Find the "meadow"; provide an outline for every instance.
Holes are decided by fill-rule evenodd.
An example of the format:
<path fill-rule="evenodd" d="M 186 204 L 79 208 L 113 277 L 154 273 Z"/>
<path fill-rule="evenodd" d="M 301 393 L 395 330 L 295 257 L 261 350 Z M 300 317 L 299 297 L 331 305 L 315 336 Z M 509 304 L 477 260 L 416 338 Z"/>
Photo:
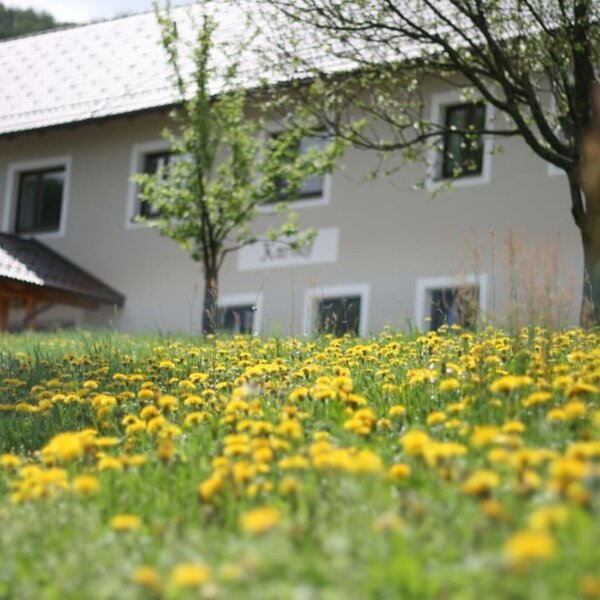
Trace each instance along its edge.
<path fill-rule="evenodd" d="M 3 335 L 0 339 L 0 598 L 37 599 L 188 598 L 330 600 L 363 599 L 577 599 L 600 598 L 600 334 L 579 329 L 561 332 L 529 328 L 512 335 L 492 327 L 476 333 L 447 327 L 421 336 L 386 332 L 375 338 L 165 338 L 92 333 Z"/>

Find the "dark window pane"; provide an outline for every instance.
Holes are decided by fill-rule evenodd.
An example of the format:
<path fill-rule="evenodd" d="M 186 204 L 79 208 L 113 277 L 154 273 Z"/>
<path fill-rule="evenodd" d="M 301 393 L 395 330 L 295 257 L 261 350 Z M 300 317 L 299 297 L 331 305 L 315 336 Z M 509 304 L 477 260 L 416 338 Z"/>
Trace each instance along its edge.
<path fill-rule="evenodd" d="M 319 197 L 323 194 L 324 177 L 320 176 L 312 176 L 304 179 L 297 193 L 299 200 Z M 302 140 L 299 145 L 296 151 L 301 155 L 313 148 L 322 149 L 327 141 L 321 137 L 310 137 Z M 287 183 L 284 177 L 280 177 L 275 180 L 276 190 L 276 197 L 269 202 L 282 202 L 288 199 Z M 278 134 L 274 134 L 271 139 L 276 139 Z M 294 152 L 292 152 L 292 156 L 288 157 L 291 162 Z"/>
<path fill-rule="evenodd" d="M 474 329 L 477 325 L 479 306 L 479 286 L 461 286 L 463 287 L 443 288 L 434 289 L 430 291 L 430 330 L 436 330 L 444 324 L 449 325 L 457 324 L 466 329 Z"/>
<path fill-rule="evenodd" d="M 471 103 L 446 107 L 445 128 L 442 168 L 441 174 L 443 178 L 452 178 L 476 175 L 482 173 L 483 159 L 483 147 L 481 134 L 468 132 L 481 130 L 485 124 L 485 105 L 481 103 L 475 104 Z"/>
<path fill-rule="evenodd" d="M 38 193 L 38 179 L 37 174 L 32 173 L 30 174 L 22 174 L 20 179 L 18 203 L 17 222 L 16 231 L 32 231 L 35 227 L 36 204 Z"/>
<path fill-rule="evenodd" d="M 144 161 L 143 172 L 147 174 L 155 174 L 161 171 L 164 177 L 168 177 L 168 171 L 172 156 L 172 152 L 164 151 L 144 155 Z M 150 219 L 160 217 L 160 210 L 149 203 L 144 201 L 139 201 L 139 215 Z"/>
<path fill-rule="evenodd" d="M 217 322 L 218 328 L 222 331 L 234 334 L 251 334 L 253 331 L 253 326 L 254 316 L 256 308 L 252 305 L 241 305 L 235 306 L 220 307 L 218 311 L 218 318 Z"/>
<path fill-rule="evenodd" d="M 39 223 L 40 227 L 44 229 L 58 229 L 60 220 L 64 183 L 64 172 L 54 171 L 56 172 L 44 173 L 41 178 L 41 192 L 42 198 Z"/>
<path fill-rule="evenodd" d="M 22 232 L 51 231 L 59 229 L 64 188 L 64 169 L 51 169 L 47 170 L 24 173 L 20 177 L 17 207 L 16 232 Z"/>
<path fill-rule="evenodd" d="M 329 298 L 318 301 L 317 308 L 317 314 L 318 320 L 317 325 L 319 333 L 331 333 L 339 337 L 347 333 L 359 335 L 361 296 L 350 296 L 345 297 Z"/>

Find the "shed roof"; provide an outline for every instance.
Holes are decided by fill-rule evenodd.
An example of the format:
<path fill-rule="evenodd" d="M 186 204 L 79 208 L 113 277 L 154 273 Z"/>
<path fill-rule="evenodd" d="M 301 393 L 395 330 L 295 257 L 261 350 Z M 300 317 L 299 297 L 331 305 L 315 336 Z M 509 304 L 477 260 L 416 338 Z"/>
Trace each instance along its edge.
<path fill-rule="evenodd" d="M 67 299 L 71 297 L 81 300 L 122 306 L 125 300 L 124 296 L 61 255 L 34 239 L 27 239 L 11 234 L 0 233 L 0 289 L 7 284 L 14 283 L 36 289 L 42 289 L 60 293 Z"/>

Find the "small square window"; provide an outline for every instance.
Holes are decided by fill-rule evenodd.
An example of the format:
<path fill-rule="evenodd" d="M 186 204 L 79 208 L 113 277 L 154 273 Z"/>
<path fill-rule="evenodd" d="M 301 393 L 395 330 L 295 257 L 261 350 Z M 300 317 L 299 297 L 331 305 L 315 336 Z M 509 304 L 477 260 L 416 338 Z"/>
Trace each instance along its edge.
<path fill-rule="evenodd" d="M 149 153 L 143 155 L 143 166 L 142 173 L 153 175 L 161 172 L 163 177 L 168 177 L 169 167 L 172 161 L 173 154 L 168 151 L 162 151 Z M 158 218 L 160 215 L 160 210 L 148 202 L 139 200 L 139 210 L 138 215 L 148 219 Z"/>
<path fill-rule="evenodd" d="M 360 324 L 361 296 L 356 296 L 350 296 L 330 297 L 317 300 L 316 305 L 317 312 L 316 316 L 317 320 L 317 329 L 320 334 L 329 333 L 339 337 L 347 333 L 359 336 Z"/>
<path fill-rule="evenodd" d="M 297 193 L 297 197 L 293 200 L 300 201 L 318 199 L 322 197 L 324 192 L 324 176 L 315 175 L 305 178 Z M 314 148 L 319 149 L 323 149 L 326 143 L 326 138 L 318 136 L 304 138 L 301 140 L 296 151 L 300 156 Z M 267 202 L 267 204 L 272 203 L 288 201 L 287 183 L 284 177 L 281 177 L 276 180 L 276 193 L 275 197 Z M 279 134 L 272 134 L 270 139 L 276 139 Z"/>
<path fill-rule="evenodd" d="M 256 306 L 251 305 L 239 305 L 223 306 L 219 307 L 217 314 L 217 329 L 224 332 L 230 333 L 235 335 L 240 334 L 252 334 L 254 330 L 254 321 L 256 310 Z"/>
<path fill-rule="evenodd" d="M 481 131 L 485 126 L 486 116 L 485 105 L 481 103 L 463 103 L 445 107 L 443 148 L 440 175 L 441 179 L 452 179 L 480 175 L 483 170 L 483 140 L 481 134 L 474 132 Z"/>
<path fill-rule="evenodd" d="M 18 180 L 18 186 L 15 231 L 21 233 L 54 232 L 58 231 L 60 227 L 65 185 L 65 167 L 58 166 L 39 170 L 20 172 Z"/>
<path fill-rule="evenodd" d="M 430 319 L 430 330 L 435 331 L 443 325 L 459 325 L 466 329 L 474 329 L 477 325 L 479 313 L 479 286 L 468 286 L 433 288 L 428 291 L 428 315 Z"/>

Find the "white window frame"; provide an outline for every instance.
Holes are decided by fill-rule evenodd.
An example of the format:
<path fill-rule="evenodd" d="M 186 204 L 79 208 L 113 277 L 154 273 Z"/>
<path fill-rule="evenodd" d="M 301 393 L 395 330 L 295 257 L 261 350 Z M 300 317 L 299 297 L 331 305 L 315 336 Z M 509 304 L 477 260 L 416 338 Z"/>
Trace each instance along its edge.
<path fill-rule="evenodd" d="M 138 199 L 140 190 L 139 186 L 133 179 L 134 175 L 142 173 L 144 162 L 146 155 L 158 152 L 170 151 L 171 147 L 169 141 L 162 139 L 135 144 L 132 147 L 130 157 L 130 165 L 128 183 L 128 190 L 126 206 L 125 224 L 125 228 L 131 230 L 148 228 L 147 224 L 141 221 L 136 220 L 140 216 L 139 203 Z"/>
<path fill-rule="evenodd" d="M 9 233 L 16 233 L 16 222 L 19 187 L 19 178 L 22 173 L 56 167 L 64 167 L 64 181 L 59 228 L 55 231 L 27 232 L 20 234 L 24 237 L 33 237 L 44 240 L 49 239 L 64 238 L 66 233 L 67 214 L 69 204 L 71 187 L 72 155 L 62 155 L 9 163 L 7 167 L 7 171 L 2 230 Z"/>
<path fill-rule="evenodd" d="M 251 305 L 255 307 L 253 322 L 252 327 L 254 336 L 260 335 L 262 322 L 263 302 L 263 297 L 262 292 L 256 293 L 252 292 L 244 293 L 220 294 L 217 301 L 217 308 L 225 308 L 229 306 L 236 306 Z"/>
<path fill-rule="evenodd" d="M 323 176 L 323 187 L 321 195 L 313 198 L 303 199 L 298 199 L 288 203 L 287 207 L 291 210 L 297 211 L 306 208 L 310 208 L 329 205 L 331 197 L 332 177 L 332 173 L 325 173 Z M 263 144 L 267 143 L 270 137 L 286 130 L 285 128 L 272 126 L 267 128 L 262 134 Z M 277 202 L 266 204 L 257 206 L 258 214 L 275 214 L 277 210 Z"/>
<path fill-rule="evenodd" d="M 487 295 L 488 277 L 486 273 L 471 273 L 461 276 L 446 276 L 422 278 L 417 279 L 416 287 L 415 310 L 415 322 L 418 328 L 425 331 L 429 330 L 427 319 L 429 315 L 428 293 L 433 289 L 458 288 L 465 286 L 478 286 L 479 292 L 478 321 L 487 309 Z"/>
<path fill-rule="evenodd" d="M 315 332 L 317 315 L 315 310 L 316 300 L 322 300 L 332 297 L 336 298 L 340 297 L 359 296 L 361 300 L 359 316 L 359 337 L 365 337 L 368 330 L 369 300 L 370 294 L 370 284 L 366 283 L 361 283 L 357 284 L 353 284 L 313 287 L 306 290 L 304 302 L 303 329 L 305 336 Z"/>
<path fill-rule="evenodd" d="M 482 143 L 483 148 L 482 165 L 482 173 L 475 175 L 467 175 L 456 178 L 441 178 L 443 151 L 433 147 L 428 150 L 427 157 L 428 168 L 425 182 L 427 191 L 434 192 L 448 184 L 455 188 L 489 184 L 491 180 L 491 170 L 493 143 L 493 135 L 484 135 Z M 431 95 L 430 120 L 431 124 L 443 125 L 445 121 L 445 111 L 446 107 L 469 102 L 477 103 L 483 101 L 485 106 L 485 128 L 490 130 L 493 125 L 494 111 L 493 106 L 481 99 L 475 98 L 464 99 L 460 90 L 450 90 L 444 92 L 436 93 Z"/>

